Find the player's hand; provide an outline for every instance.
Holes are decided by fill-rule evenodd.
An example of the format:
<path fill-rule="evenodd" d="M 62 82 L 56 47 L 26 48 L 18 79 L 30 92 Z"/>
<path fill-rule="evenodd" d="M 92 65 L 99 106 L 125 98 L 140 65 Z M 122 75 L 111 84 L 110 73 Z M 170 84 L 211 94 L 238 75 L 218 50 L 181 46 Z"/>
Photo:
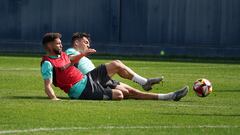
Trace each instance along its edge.
<path fill-rule="evenodd" d="M 57 101 L 62 100 L 56 97 L 54 98 L 53 98 L 50 100 Z"/>
<path fill-rule="evenodd" d="M 97 52 L 96 51 L 95 49 L 89 49 L 85 51 L 84 50 L 83 55 L 86 56 L 90 55 Z"/>

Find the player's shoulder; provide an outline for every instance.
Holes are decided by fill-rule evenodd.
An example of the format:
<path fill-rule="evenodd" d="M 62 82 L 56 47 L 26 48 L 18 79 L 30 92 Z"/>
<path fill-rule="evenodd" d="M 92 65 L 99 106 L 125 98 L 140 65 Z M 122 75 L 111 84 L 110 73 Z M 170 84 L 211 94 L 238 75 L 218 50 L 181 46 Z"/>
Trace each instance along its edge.
<path fill-rule="evenodd" d="M 73 48 L 69 48 L 64 52 L 68 55 L 78 55 L 80 53 L 78 51 Z"/>

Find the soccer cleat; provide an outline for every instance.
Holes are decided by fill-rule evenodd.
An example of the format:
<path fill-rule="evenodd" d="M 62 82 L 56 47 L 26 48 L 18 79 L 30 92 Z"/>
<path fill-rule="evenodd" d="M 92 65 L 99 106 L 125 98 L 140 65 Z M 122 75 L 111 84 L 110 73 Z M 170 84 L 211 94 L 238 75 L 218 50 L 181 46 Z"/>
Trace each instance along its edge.
<path fill-rule="evenodd" d="M 181 89 L 175 92 L 174 91 L 175 97 L 173 99 L 174 101 L 178 101 L 182 98 L 186 96 L 189 90 L 189 88 L 190 87 L 186 86 Z"/>
<path fill-rule="evenodd" d="M 163 82 L 164 77 L 162 76 L 159 78 L 151 78 L 147 79 L 147 83 L 146 84 L 142 86 L 145 91 L 147 91 L 151 90 L 153 85 L 156 84 L 161 83 L 159 82 Z"/>

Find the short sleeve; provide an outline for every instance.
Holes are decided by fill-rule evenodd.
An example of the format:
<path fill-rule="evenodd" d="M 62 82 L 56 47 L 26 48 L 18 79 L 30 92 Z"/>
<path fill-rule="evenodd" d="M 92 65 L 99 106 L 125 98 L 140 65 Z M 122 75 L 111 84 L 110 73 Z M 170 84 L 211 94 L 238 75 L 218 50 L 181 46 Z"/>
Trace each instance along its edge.
<path fill-rule="evenodd" d="M 53 75 L 53 68 L 52 64 L 48 61 L 44 61 L 42 64 L 41 69 L 41 73 L 44 80 L 52 79 Z"/>

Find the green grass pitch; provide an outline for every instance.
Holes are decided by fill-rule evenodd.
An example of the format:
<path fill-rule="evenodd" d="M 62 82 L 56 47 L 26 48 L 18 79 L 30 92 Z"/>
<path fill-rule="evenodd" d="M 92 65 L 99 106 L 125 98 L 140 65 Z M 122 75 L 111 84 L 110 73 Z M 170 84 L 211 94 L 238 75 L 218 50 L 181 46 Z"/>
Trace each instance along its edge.
<path fill-rule="evenodd" d="M 55 87 L 56 94 L 64 100 L 58 101 L 52 101 L 47 99 L 43 89 L 43 82 L 40 73 L 40 58 L 36 57 L 20 57 L 0 56 L 0 134 L 68 134 L 164 134 L 224 134 L 239 134 L 240 128 L 240 64 L 209 63 L 165 61 L 151 61 L 123 60 L 124 63 L 141 75 L 147 77 L 156 77 L 164 74 L 166 80 L 163 86 L 159 85 L 154 86 L 153 92 L 166 93 L 178 89 L 185 85 L 192 87 L 192 83 L 199 78 L 208 78 L 213 84 L 213 93 L 205 98 L 197 97 L 191 89 L 188 95 L 179 102 L 167 101 L 154 101 L 134 100 L 112 101 L 87 101 L 69 100 L 66 94 Z M 139 89 L 142 88 L 128 80 L 124 80 L 115 75 L 116 79 L 131 85 Z M 96 65 L 110 61 L 105 59 L 94 59 Z"/>

